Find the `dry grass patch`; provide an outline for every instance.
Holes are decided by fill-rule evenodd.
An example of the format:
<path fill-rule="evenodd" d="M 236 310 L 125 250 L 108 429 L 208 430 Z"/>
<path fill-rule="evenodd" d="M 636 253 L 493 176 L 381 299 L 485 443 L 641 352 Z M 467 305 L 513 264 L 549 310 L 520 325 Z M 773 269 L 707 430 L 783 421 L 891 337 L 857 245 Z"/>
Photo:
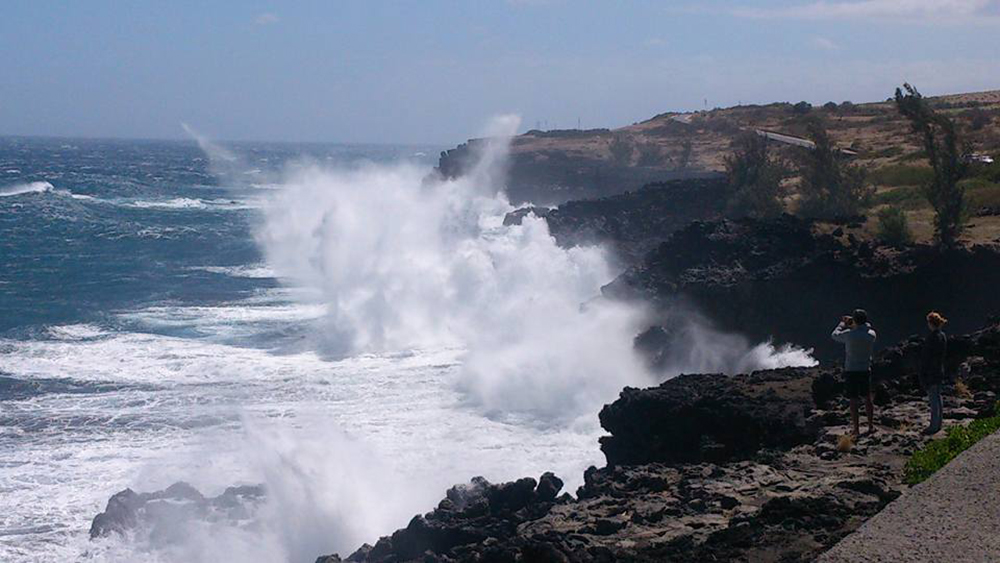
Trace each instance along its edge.
<path fill-rule="evenodd" d="M 849 452 L 853 449 L 854 443 L 854 439 L 853 435 L 849 434 L 845 434 L 838 437 L 836 448 L 838 452 L 845 453 Z"/>

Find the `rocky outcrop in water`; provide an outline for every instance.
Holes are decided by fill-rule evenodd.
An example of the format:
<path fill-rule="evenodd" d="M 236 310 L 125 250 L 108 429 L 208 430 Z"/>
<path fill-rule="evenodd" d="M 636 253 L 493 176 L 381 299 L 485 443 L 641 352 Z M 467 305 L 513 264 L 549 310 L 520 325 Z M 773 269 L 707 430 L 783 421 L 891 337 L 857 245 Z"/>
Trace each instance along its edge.
<path fill-rule="evenodd" d="M 1000 292 L 994 291 L 1000 281 L 1000 252 L 994 244 L 942 251 L 925 245 L 900 250 L 876 246 L 837 229 L 830 233 L 820 232 L 813 223 L 789 215 L 776 220 L 735 220 L 697 221 L 674 233 L 606 288 L 607 296 L 647 299 L 667 309 L 681 302 L 692 305 L 723 329 L 738 332 L 758 341 L 770 338 L 814 349 L 821 360 L 839 357 L 840 347 L 828 335 L 840 317 L 858 306 L 867 309 L 882 343 L 896 342 L 924 329 L 924 315 L 932 309 L 941 311 L 952 320 L 952 331 L 968 331 L 982 325 L 991 314 L 1000 311 Z"/>
<path fill-rule="evenodd" d="M 190 520 L 238 522 L 249 519 L 253 511 L 264 499 L 264 491 L 261 485 L 230 487 L 217 497 L 206 497 L 188 483 L 177 482 L 166 489 L 150 493 L 137 493 L 129 489 L 118 492 L 110 498 L 104 511 L 93 519 L 90 531 L 90 538 L 104 537 L 116 533 L 121 534 L 140 529 L 148 533 L 151 538 L 166 539 L 174 535 Z"/>

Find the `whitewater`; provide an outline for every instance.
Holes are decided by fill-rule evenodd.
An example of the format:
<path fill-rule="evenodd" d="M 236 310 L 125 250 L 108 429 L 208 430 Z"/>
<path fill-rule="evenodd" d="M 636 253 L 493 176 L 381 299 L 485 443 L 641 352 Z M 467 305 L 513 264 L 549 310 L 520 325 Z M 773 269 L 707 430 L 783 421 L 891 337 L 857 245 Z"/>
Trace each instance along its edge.
<path fill-rule="evenodd" d="M 673 373 L 728 371 L 811 363 L 807 353 L 718 333 L 692 315 L 674 320 L 687 328 L 669 374 L 649 374 L 632 350 L 632 337 L 651 321 L 645 308 L 603 300 L 599 289 L 617 275 L 604 248 L 557 246 L 543 220 L 529 216 L 521 225 L 505 226 L 502 218 L 513 208 L 504 195 L 507 140 L 519 125 L 510 115 L 489 123 L 477 165 L 462 179 L 437 179 L 426 156 L 434 147 L 219 145 L 193 133 L 199 143 L 0 141 L 0 311 L 0 561 L 313 561 L 320 553 L 350 553 L 434 506 L 449 486 L 479 475 L 498 482 L 554 470 L 573 492 L 588 465 L 601 465 L 597 411 L 626 385 L 652 385 Z M 265 484 L 267 499 L 245 522 L 186 520 L 169 523 L 173 532 L 88 539 L 89 524 L 113 493 L 128 487 L 141 492 L 161 489 L 184 480 L 209 496 L 237 484 Z"/>

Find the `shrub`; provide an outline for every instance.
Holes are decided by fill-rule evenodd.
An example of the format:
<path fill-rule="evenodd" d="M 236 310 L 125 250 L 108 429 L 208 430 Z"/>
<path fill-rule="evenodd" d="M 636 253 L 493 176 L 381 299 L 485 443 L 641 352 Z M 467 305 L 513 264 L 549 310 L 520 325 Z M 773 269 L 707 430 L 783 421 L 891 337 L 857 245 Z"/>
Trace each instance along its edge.
<path fill-rule="evenodd" d="M 904 246 L 912 243 L 913 238 L 906 215 L 901 208 L 893 206 L 888 206 L 879 211 L 878 216 L 878 231 L 877 236 L 880 241 L 888 245 L 898 247 Z"/>
<path fill-rule="evenodd" d="M 784 211 L 782 200 L 784 193 L 782 182 L 787 174 L 785 165 L 770 153 L 767 140 L 754 132 L 748 132 L 739 136 L 734 143 L 734 151 L 724 159 L 729 183 L 728 211 L 733 216 L 771 217 L 779 215 Z"/>
<path fill-rule="evenodd" d="M 852 435 L 849 434 L 845 434 L 838 437 L 836 446 L 836 450 L 842 453 L 846 453 L 851 451 L 854 445 L 854 439 Z"/>
<path fill-rule="evenodd" d="M 1000 415 L 976 420 L 966 426 L 956 426 L 949 429 L 945 438 L 930 442 L 925 447 L 913 454 L 904 467 L 904 482 L 911 485 L 915 485 L 925 480 L 964 451 L 983 438 L 1000 429 Z"/>
<path fill-rule="evenodd" d="M 913 131 L 920 136 L 929 161 L 934 173 L 932 181 L 925 185 L 925 195 L 935 211 L 935 238 L 940 245 L 947 247 L 955 245 L 963 228 L 964 190 L 958 183 L 967 173 L 968 163 L 964 155 L 969 152 L 960 142 L 954 122 L 945 115 L 932 109 L 917 90 L 909 84 L 904 84 L 905 94 L 898 87 L 895 93 L 896 106 L 903 116 L 910 120 Z"/>

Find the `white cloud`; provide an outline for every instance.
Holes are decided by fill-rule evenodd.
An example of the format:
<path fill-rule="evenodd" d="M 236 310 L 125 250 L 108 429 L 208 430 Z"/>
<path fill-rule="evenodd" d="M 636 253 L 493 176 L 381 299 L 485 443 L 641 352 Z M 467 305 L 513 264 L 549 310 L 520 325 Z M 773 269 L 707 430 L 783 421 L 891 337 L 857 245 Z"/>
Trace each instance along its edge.
<path fill-rule="evenodd" d="M 658 37 L 654 37 L 644 40 L 644 46 L 652 48 L 655 47 L 661 47 L 666 45 L 666 41 L 662 38 Z"/>
<path fill-rule="evenodd" d="M 810 41 L 811 46 L 818 49 L 829 51 L 835 51 L 841 49 L 840 45 L 834 41 L 828 38 L 819 36 L 815 36 Z"/>
<path fill-rule="evenodd" d="M 896 19 L 926 21 L 974 21 L 995 20 L 997 16 L 997 0 L 875 0 L 831 1 L 821 0 L 816 2 L 775 8 L 736 8 L 731 10 L 731 14 L 742 17 L 770 19 L 779 18 L 816 20 L 870 18 L 879 19 Z"/>
<path fill-rule="evenodd" d="M 255 23 L 260 26 L 272 25 L 279 21 L 279 17 L 272 13 L 262 13 L 255 18 Z"/>

